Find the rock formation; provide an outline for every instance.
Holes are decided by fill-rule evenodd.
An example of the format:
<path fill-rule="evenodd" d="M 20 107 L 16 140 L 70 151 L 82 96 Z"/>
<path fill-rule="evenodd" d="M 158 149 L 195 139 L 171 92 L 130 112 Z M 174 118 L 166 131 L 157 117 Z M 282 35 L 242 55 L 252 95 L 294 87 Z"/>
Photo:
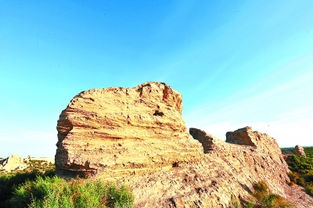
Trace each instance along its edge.
<path fill-rule="evenodd" d="M 85 91 L 75 96 L 67 107 L 61 114 L 57 125 L 58 135 L 57 151 L 55 156 L 57 174 L 61 176 L 96 176 L 105 180 L 114 180 L 128 185 L 133 190 L 136 208 L 167 207 L 187 208 L 191 207 L 204 208 L 219 208 L 230 207 L 232 196 L 243 198 L 248 196 L 254 182 L 264 181 L 268 184 L 272 192 L 288 198 L 298 193 L 288 186 L 288 167 L 275 140 L 266 134 L 257 132 L 248 127 L 227 133 L 227 142 L 222 141 L 201 130 L 193 128 L 188 133 L 181 115 L 182 109 L 182 100 L 180 94 L 163 83 L 149 82 L 133 88 L 119 88 L 97 89 Z M 298 207 L 310 207 L 306 204 L 313 202 L 304 192 L 302 198 L 292 201 L 298 203 Z"/>
<path fill-rule="evenodd" d="M 13 154 L 7 158 L 0 161 L 0 170 L 2 170 L 6 172 L 10 172 L 16 170 L 23 170 L 27 168 L 28 167 L 27 163 L 25 163 L 23 158 L 16 154 Z"/>
<path fill-rule="evenodd" d="M 0 171 L 7 172 L 16 172 L 30 168 L 31 169 L 35 168 L 36 169 L 51 167 L 54 163 L 54 158 L 42 157 L 33 157 L 29 156 L 26 158 L 20 157 L 19 155 L 15 154 L 12 155 L 4 159 L 0 160 Z M 33 164 L 35 163 L 36 165 Z"/>
<path fill-rule="evenodd" d="M 196 128 L 191 128 L 190 127 L 189 132 L 192 136 L 192 137 L 200 142 L 203 148 L 203 152 L 206 153 L 208 153 L 213 150 L 217 150 L 219 148 L 223 147 L 223 142 L 214 137 L 214 136 L 207 133 L 206 132 Z"/>
<path fill-rule="evenodd" d="M 278 146 L 274 139 L 267 135 L 248 128 L 240 129 L 243 135 L 242 140 L 259 138 L 254 145 L 241 145 L 224 142 L 205 132 L 193 127 L 190 131 L 191 135 L 202 144 L 205 154 L 201 161 L 183 163 L 169 169 L 163 169 L 142 175 L 135 175 L 131 177 L 123 178 L 119 181 L 130 185 L 135 195 L 136 203 L 136 208 L 147 207 L 176 207 L 180 208 L 185 207 L 213 208 L 230 207 L 232 195 L 239 198 L 243 198 L 247 197 L 252 189 L 252 184 L 256 182 L 263 181 L 268 184 L 272 192 L 287 198 L 292 198 L 297 207 L 308 208 L 308 204 L 313 204 L 313 199 L 304 193 L 299 191 L 299 186 L 290 187 L 286 184 L 289 180 L 287 174 L 289 171 Z M 266 144 L 272 145 L 265 148 Z M 240 137 L 236 137 L 239 143 Z"/>
<path fill-rule="evenodd" d="M 255 131 L 253 131 L 251 127 L 245 127 L 232 132 L 227 132 L 226 135 L 226 142 L 228 143 L 251 146 L 273 154 L 279 155 L 281 154 L 281 150 L 276 142 L 273 138 L 266 134 Z"/>
<path fill-rule="evenodd" d="M 57 151 L 55 159 L 56 163 L 56 170 L 59 175 L 77 175 L 81 176 L 96 175 L 102 175 L 107 177 L 120 175 L 120 176 L 132 174 L 136 171 L 144 171 L 158 167 L 171 166 L 178 163 L 198 160 L 202 156 L 202 152 L 200 144 L 192 139 L 186 129 L 185 124 L 181 117 L 182 107 L 182 99 L 180 94 L 164 83 L 151 82 L 140 85 L 134 88 L 121 88 L 95 89 L 82 92 L 73 98 L 68 106 L 61 114 L 57 125 L 58 135 Z"/>
<path fill-rule="evenodd" d="M 295 148 L 295 154 L 303 157 L 306 157 L 306 154 L 303 147 L 299 145 L 296 145 Z"/>

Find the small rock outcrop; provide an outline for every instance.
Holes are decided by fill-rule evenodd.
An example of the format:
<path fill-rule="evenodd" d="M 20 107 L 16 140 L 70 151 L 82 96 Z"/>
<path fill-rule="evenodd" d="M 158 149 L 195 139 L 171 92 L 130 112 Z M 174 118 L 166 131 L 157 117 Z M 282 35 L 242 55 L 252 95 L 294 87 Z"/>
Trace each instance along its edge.
<path fill-rule="evenodd" d="M 251 127 L 245 127 L 235 131 L 226 133 L 226 142 L 229 143 L 243 145 L 251 146 L 263 151 L 263 152 L 267 152 L 271 154 L 277 155 L 281 155 L 282 153 L 276 141 L 270 136 L 265 133 L 261 133 L 257 131 L 253 131 Z"/>
<path fill-rule="evenodd" d="M 178 163 L 198 160 L 202 157 L 201 145 L 193 139 L 188 133 L 181 115 L 182 111 L 182 99 L 180 94 L 164 83 L 153 82 L 149 82 L 140 85 L 134 88 L 123 88 L 119 87 L 113 88 L 88 90 L 80 93 L 72 99 L 70 103 L 67 107 L 61 114 L 57 125 L 58 135 L 57 152 L 55 158 L 57 174 L 67 176 L 76 175 L 80 176 L 101 175 L 108 177 L 113 176 L 120 176 L 132 174 L 137 171 L 145 171 L 159 167 L 163 167 Z"/>
<path fill-rule="evenodd" d="M 203 151 L 205 154 L 210 152 L 211 151 L 216 150 L 222 147 L 223 146 L 223 142 L 212 135 L 209 134 L 202 130 L 195 128 L 190 128 L 189 131 L 193 138 L 200 142 L 203 148 Z"/>
<path fill-rule="evenodd" d="M 2 170 L 6 172 L 11 172 L 17 170 L 23 170 L 27 168 L 28 167 L 27 163 L 25 163 L 23 158 L 16 154 L 14 154 L 6 158 L 1 161 L 0 162 L 0 170 Z"/>
<path fill-rule="evenodd" d="M 42 157 L 33 157 L 29 156 L 25 158 L 22 157 L 16 154 L 14 154 L 4 159 L 0 160 L 0 171 L 9 173 L 10 172 L 16 172 L 21 171 L 26 169 L 26 171 L 32 170 L 34 169 L 38 170 L 43 169 L 52 168 L 52 167 L 54 163 L 54 158 Z"/>
<path fill-rule="evenodd" d="M 299 145 L 296 145 L 295 148 L 295 154 L 303 157 L 306 157 L 306 154 L 303 147 Z"/>
<path fill-rule="evenodd" d="M 247 145 L 256 147 L 257 145 L 257 138 L 255 138 L 253 134 L 254 134 L 251 127 L 245 127 L 232 132 L 227 132 L 226 135 L 226 142 L 236 144 L 243 145 Z"/>

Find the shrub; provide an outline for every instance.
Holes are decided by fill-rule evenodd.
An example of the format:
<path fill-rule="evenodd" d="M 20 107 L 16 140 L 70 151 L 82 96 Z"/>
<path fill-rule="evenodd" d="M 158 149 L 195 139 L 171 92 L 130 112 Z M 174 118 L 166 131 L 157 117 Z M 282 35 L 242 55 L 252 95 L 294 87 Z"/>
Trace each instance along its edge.
<path fill-rule="evenodd" d="M 252 194 L 257 200 L 261 200 L 262 199 L 267 195 L 269 194 L 269 189 L 267 185 L 264 181 L 259 181 L 261 182 L 255 183 L 253 184 L 254 192 Z"/>
<path fill-rule="evenodd" d="M 304 177 L 306 182 L 311 183 L 309 182 L 313 182 L 313 171 L 309 171 Z"/>
<path fill-rule="evenodd" d="M 305 181 L 303 177 L 299 177 L 301 178 L 297 178 L 296 183 L 301 186 L 305 186 Z"/>
<path fill-rule="evenodd" d="M 309 195 L 313 196 L 313 184 L 308 184 L 307 186 L 306 184 L 305 190 Z"/>
<path fill-rule="evenodd" d="M 313 158 L 313 147 L 304 147 L 304 150 L 307 156 L 308 157 L 309 157 Z"/>
<path fill-rule="evenodd" d="M 133 197 L 129 190 L 124 186 L 122 186 L 118 188 L 115 186 L 110 186 L 108 187 L 107 196 L 107 206 L 117 208 L 125 208 L 132 207 L 133 205 L 134 198 Z"/>
<path fill-rule="evenodd" d="M 236 196 L 232 194 L 231 197 L 230 208 L 241 208 L 242 207 L 240 201 Z"/>
<path fill-rule="evenodd" d="M 78 179 L 67 181 L 57 177 L 39 177 L 33 181 L 28 181 L 16 189 L 10 203 L 12 207 L 20 208 L 24 207 L 37 208 L 55 208 L 59 207 L 66 208 L 92 208 L 96 207 L 125 208 L 129 208 L 133 206 L 133 197 L 130 191 L 123 186 L 115 186 L 112 184 L 105 185 L 99 181 L 85 181 Z"/>
<path fill-rule="evenodd" d="M 11 173 L 3 175 L 0 176 L 0 206 L 4 207 L 8 206 L 8 201 L 12 196 L 15 189 L 16 188 L 27 181 L 34 180 L 39 176 L 51 176 L 55 175 L 55 174 L 54 170 L 49 170 L 48 172 L 42 173 L 37 171 L 27 172 Z"/>
<path fill-rule="evenodd" d="M 313 170 L 313 158 L 297 156 L 298 155 L 289 155 L 286 160 L 291 171 L 292 170 L 294 172 L 301 173 L 299 174 L 304 174 L 308 173 L 308 172 Z"/>
<path fill-rule="evenodd" d="M 250 195 L 254 196 L 255 200 L 245 201 L 242 204 L 244 208 L 289 208 L 293 207 L 292 205 L 287 202 L 284 198 L 276 194 L 272 194 L 269 189 L 267 184 L 265 182 L 261 181 L 253 184 L 254 191 Z"/>
<path fill-rule="evenodd" d="M 293 172 L 288 173 L 288 175 L 292 183 L 296 183 L 301 186 L 306 187 L 311 184 L 312 184 L 313 180 L 313 158 L 307 157 L 303 157 L 295 155 L 289 155 L 286 161 L 288 162 L 289 168 Z M 308 188 L 307 192 L 310 193 L 310 188 Z M 313 148 L 312 147 L 309 149 L 313 151 Z"/>
<path fill-rule="evenodd" d="M 289 178 L 292 183 L 297 183 L 298 178 L 300 178 L 297 176 L 299 175 L 294 172 L 289 172 L 288 175 Z"/>
<path fill-rule="evenodd" d="M 263 207 L 270 208 L 288 208 L 292 207 L 285 199 L 280 196 L 276 194 L 267 194 L 262 200 L 261 198 L 261 203 Z"/>

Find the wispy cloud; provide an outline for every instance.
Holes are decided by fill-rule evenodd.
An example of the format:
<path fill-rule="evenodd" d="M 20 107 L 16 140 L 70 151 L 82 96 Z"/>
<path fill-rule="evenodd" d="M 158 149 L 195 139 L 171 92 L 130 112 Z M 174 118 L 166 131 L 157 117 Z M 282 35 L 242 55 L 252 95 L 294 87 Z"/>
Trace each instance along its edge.
<path fill-rule="evenodd" d="M 201 128 L 225 140 L 225 132 L 232 131 L 245 126 L 251 126 L 255 129 L 269 134 L 277 139 L 278 143 L 282 146 L 294 146 L 295 144 L 306 145 L 313 145 L 310 135 L 311 129 L 313 125 L 313 99 L 312 94 L 313 86 L 311 82 L 313 79 L 313 71 L 308 71 L 310 72 L 294 78 L 275 88 L 267 90 L 243 99 L 237 99 L 233 96 L 233 101 L 222 103 L 223 105 L 211 108 L 210 103 L 204 104 L 197 108 L 187 113 L 186 118 L 188 126 L 197 127 Z"/>

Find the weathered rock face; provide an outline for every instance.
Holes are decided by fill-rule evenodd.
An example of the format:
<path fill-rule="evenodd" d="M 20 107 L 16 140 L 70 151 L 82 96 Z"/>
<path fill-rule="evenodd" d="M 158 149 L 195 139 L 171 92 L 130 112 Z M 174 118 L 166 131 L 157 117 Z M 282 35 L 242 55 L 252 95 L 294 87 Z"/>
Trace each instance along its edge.
<path fill-rule="evenodd" d="M 232 132 L 227 132 L 226 135 L 226 142 L 228 143 L 251 146 L 268 153 L 270 154 L 277 155 L 281 155 L 282 153 L 276 141 L 270 136 L 265 133 L 261 133 L 256 131 L 253 131 L 251 127 L 245 127 Z"/>
<path fill-rule="evenodd" d="M 202 151 L 199 143 L 193 140 L 186 130 L 185 124 L 181 117 L 182 107 L 182 102 L 181 95 L 164 83 L 150 82 L 138 86 L 134 88 L 117 88 L 95 89 L 82 92 L 75 96 L 67 107 L 61 114 L 57 125 L 58 135 L 57 151 L 55 159 L 57 172 L 60 175 L 102 175 L 108 177 L 112 176 L 116 177 L 134 173 L 136 171 L 144 171 L 158 167 L 170 166 L 175 163 L 192 161 L 200 159 Z"/>
<path fill-rule="evenodd" d="M 208 134 L 201 130 L 193 128 L 190 131 L 193 137 L 197 140 L 202 141 L 209 140 L 211 149 L 206 156 L 211 158 L 216 156 L 216 160 L 221 160 L 217 158 L 228 158 L 227 164 L 224 169 L 227 170 L 229 165 L 229 170 L 233 170 L 227 174 L 236 176 L 236 172 L 231 172 L 235 169 L 239 168 L 245 175 L 240 176 L 237 180 L 240 178 L 247 181 L 242 184 L 249 184 L 249 178 L 255 180 L 263 180 L 267 182 L 275 192 L 284 195 L 283 187 L 289 179 L 287 175 L 288 171 L 288 166 L 284 159 L 279 147 L 274 139 L 266 134 L 255 131 L 253 131 L 251 127 L 244 127 L 246 128 L 239 129 L 233 132 L 227 132 L 227 140 L 224 142 Z M 252 145 L 246 145 L 247 143 Z"/>
<path fill-rule="evenodd" d="M 243 198 L 249 195 L 253 183 L 263 181 L 268 184 L 272 192 L 287 197 L 296 196 L 299 192 L 294 187 L 290 188 L 286 183 L 289 179 L 287 175 L 288 167 L 282 156 L 281 151 L 274 139 L 266 134 L 257 132 L 248 127 L 227 133 L 226 143 L 201 130 L 192 128 L 189 135 L 181 116 L 182 102 L 181 95 L 163 83 L 149 82 L 133 88 L 118 88 L 98 89 L 85 91 L 75 96 L 67 107 L 61 114 L 57 125 L 58 133 L 57 153 L 55 158 L 57 174 L 62 176 L 79 175 L 84 176 L 95 175 L 106 180 L 114 180 L 128 185 L 133 190 L 136 208 L 165 207 L 187 208 L 191 207 L 204 208 L 222 208 L 230 207 L 232 195 Z M 309 204 L 313 202 L 309 196 L 303 192 L 303 196 L 291 198 L 302 208 L 307 208 Z"/>
<path fill-rule="evenodd" d="M 217 150 L 217 149 L 222 147 L 223 146 L 223 142 L 219 140 L 213 136 L 209 134 L 202 130 L 195 128 L 191 128 L 190 127 L 189 132 L 192 136 L 192 137 L 200 142 L 203 148 L 203 152 L 205 153 L 209 153 L 210 151 Z"/>
<path fill-rule="evenodd" d="M 289 180 L 287 173 L 289 171 L 286 163 L 283 159 L 279 148 L 274 139 L 267 135 L 248 129 L 249 133 L 249 139 L 244 133 L 242 139 L 244 140 L 248 139 L 253 140 L 258 136 L 258 141 L 253 145 L 241 145 L 224 142 L 196 128 L 191 128 L 190 132 L 195 139 L 202 143 L 205 153 L 202 161 L 184 163 L 166 170 L 160 170 L 139 176 L 134 176 L 122 179 L 121 181 L 130 185 L 135 195 L 136 203 L 136 208 L 147 207 L 196 207 L 211 208 L 230 207 L 231 195 L 244 198 L 248 196 L 253 183 L 263 181 L 268 184 L 272 192 L 288 198 L 292 195 L 294 199 L 296 194 L 303 195 L 302 199 L 293 200 L 292 203 L 297 203 L 298 207 L 308 208 L 308 204 L 313 202 L 305 193 L 293 192 L 296 187 L 290 187 L 286 184 Z M 272 146 L 266 147 L 267 143 Z M 238 135 L 237 140 L 241 139 Z"/>
<path fill-rule="evenodd" d="M 306 157 L 306 154 L 303 147 L 299 145 L 296 145 L 295 148 L 295 154 L 303 157 Z"/>

